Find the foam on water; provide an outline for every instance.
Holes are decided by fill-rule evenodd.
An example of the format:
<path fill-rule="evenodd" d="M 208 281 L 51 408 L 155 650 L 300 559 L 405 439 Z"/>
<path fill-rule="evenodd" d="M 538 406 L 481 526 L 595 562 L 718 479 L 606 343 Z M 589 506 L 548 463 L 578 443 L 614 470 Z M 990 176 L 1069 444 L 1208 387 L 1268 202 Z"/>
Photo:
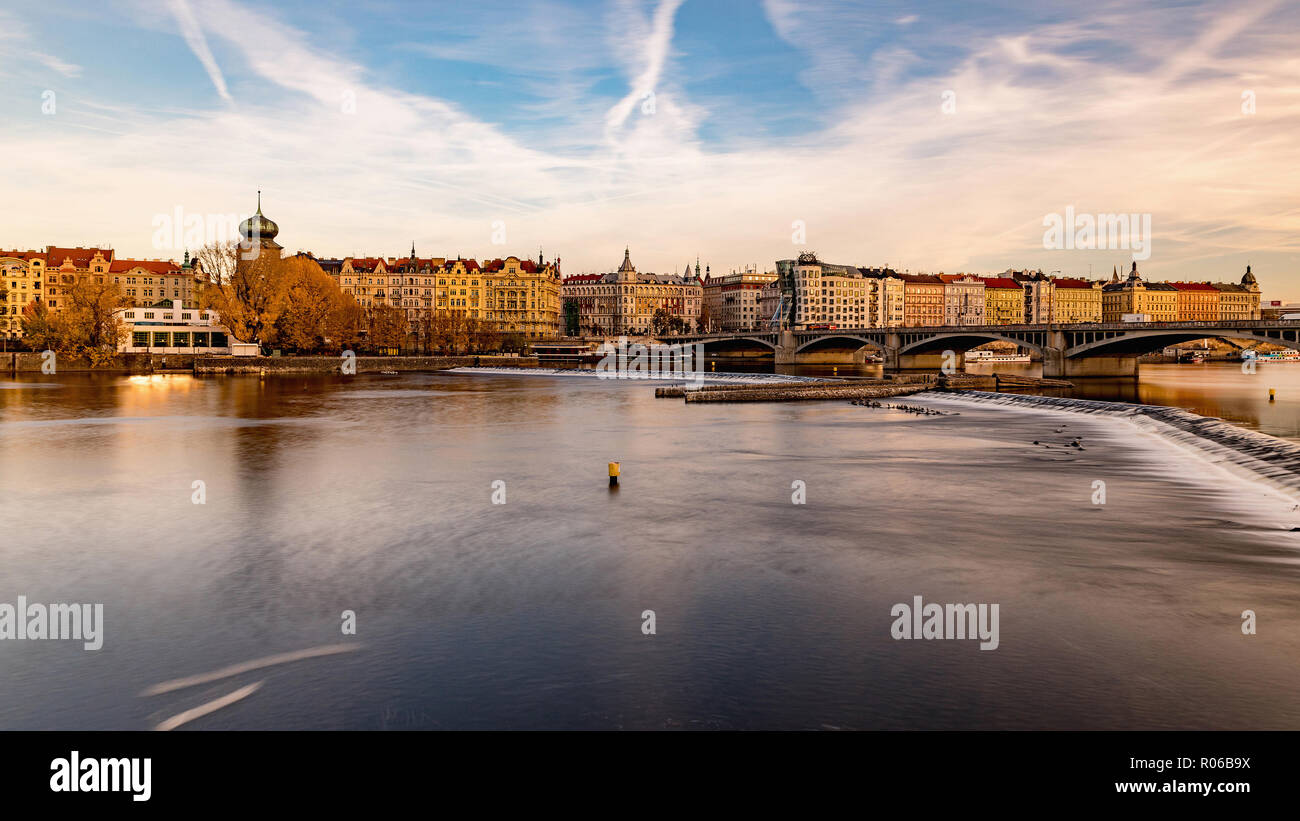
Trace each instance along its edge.
<path fill-rule="evenodd" d="M 1122 424 L 1132 436 L 1120 435 L 1126 446 L 1146 449 L 1154 462 L 1165 462 L 1171 473 L 1188 479 L 1186 458 L 1195 459 L 1201 471 L 1190 477 L 1210 480 L 1227 479 L 1247 487 L 1250 492 L 1233 495 L 1255 515 L 1265 516 L 1288 529 L 1300 504 L 1300 444 L 1236 426 L 1220 419 L 1201 416 L 1179 408 L 1082 399 L 973 391 L 955 391 L 944 394 L 928 392 L 910 397 L 940 404 L 981 405 L 1058 415 L 1102 417 Z M 1176 457 L 1172 464 L 1160 455 Z"/>
<path fill-rule="evenodd" d="M 660 373 L 635 372 L 636 375 L 618 376 L 621 381 L 686 382 L 736 383 L 740 384 L 787 383 L 839 381 L 828 377 L 815 377 L 765 373 L 718 372 L 675 374 L 671 372 Z M 603 372 L 588 368 L 542 368 L 467 366 L 449 369 L 445 372 L 456 373 L 543 376 L 571 376 L 599 378 Z"/>

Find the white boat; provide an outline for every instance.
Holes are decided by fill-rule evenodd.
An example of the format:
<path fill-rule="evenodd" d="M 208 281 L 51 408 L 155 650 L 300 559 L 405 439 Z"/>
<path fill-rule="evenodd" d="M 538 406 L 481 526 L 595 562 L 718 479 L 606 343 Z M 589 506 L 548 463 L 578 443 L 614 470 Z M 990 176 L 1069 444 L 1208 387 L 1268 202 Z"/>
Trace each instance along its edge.
<path fill-rule="evenodd" d="M 985 350 L 975 350 L 964 353 L 965 364 L 1006 363 L 1030 363 L 1031 357 L 1027 354 L 1008 354 Z"/>

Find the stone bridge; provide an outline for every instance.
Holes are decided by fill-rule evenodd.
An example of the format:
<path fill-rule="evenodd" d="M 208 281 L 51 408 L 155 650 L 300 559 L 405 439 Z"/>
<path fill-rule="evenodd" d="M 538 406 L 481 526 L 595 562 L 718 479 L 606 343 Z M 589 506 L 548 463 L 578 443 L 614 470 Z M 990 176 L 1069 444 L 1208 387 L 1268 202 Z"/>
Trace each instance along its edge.
<path fill-rule="evenodd" d="M 794 330 L 743 332 L 673 336 L 671 342 L 703 342 L 706 354 L 725 356 L 774 356 L 777 364 L 848 363 L 862 364 L 873 353 L 880 357 L 886 370 L 937 369 L 942 365 L 945 352 L 961 353 L 992 341 L 1009 341 L 1041 357 L 1044 378 L 1137 376 L 1137 357 L 1166 347 L 1208 337 L 1242 339 L 1300 349 L 1300 320 L 1247 320 L 1223 322 L 1129 323 L 1097 323 L 1062 325 L 1005 325 L 886 328 L 834 330 Z"/>

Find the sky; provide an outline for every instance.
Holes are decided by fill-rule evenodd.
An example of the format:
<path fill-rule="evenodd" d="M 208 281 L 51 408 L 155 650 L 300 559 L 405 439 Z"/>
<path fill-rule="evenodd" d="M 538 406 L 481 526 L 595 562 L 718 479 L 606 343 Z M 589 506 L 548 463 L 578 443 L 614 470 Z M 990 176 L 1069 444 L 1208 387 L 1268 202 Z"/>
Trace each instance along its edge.
<path fill-rule="evenodd" d="M 931 272 L 1034 270 L 1105 278 L 1133 264 L 1153 279 L 1236 280 L 1250 263 L 1268 299 L 1300 296 L 1300 4 L 1278 0 L 1227 2 L 844 2 L 840 0 L 613 0 L 609 2 L 240 2 L 236 0 L 16 1 L 0 6 L 0 192 L 8 206 L 0 223 L 0 248 L 110 244 L 126 257 L 177 258 L 205 238 L 224 236 L 261 201 L 285 248 L 320 256 L 444 256 L 560 256 L 565 275 L 616 270 L 626 246 L 640 271 L 679 272 L 698 258 L 716 274 L 815 251 L 825 261 Z M 1110 247 L 1045 247 L 1046 225 L 1072 215 L 1139 215 L 1151 234 Z"/>

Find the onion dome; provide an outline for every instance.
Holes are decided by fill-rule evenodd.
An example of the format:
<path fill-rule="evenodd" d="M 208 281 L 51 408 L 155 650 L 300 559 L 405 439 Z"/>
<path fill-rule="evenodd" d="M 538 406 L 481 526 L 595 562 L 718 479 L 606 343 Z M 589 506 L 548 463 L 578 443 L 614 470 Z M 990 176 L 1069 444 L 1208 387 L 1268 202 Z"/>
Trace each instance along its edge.
<path fill-rule="evenodd" d="M 241 223 L 239 227 L 240 234 L 248 241 L 261 240 L 259 241 L 273 240 L 277 236 L 279 229 L 277 224 L 267 218 L 262 214 L 260 200 L 260 189 L 258 195 L 258 206 L 255 214 Z"/>

